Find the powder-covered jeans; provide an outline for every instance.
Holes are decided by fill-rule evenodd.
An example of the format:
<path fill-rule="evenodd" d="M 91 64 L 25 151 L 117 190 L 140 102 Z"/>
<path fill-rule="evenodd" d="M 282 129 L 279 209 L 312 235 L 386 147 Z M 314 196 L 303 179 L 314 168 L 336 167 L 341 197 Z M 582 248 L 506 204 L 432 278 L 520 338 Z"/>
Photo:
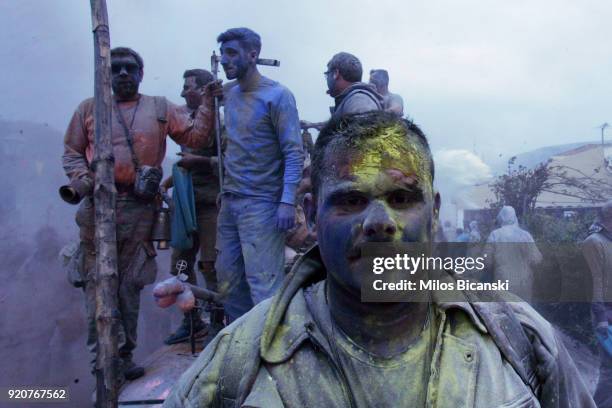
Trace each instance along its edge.
<path fill-rule="evenodd" d="M 229 193 L 223 195 L 217 223 L 217 232 L 216 247 L 218 252 L 215 267 L 217 274 L 219 292 L 226 294 L 224 305 L 226 313 L 233 321 L 248 311 L 256 304 L 272 296 L 281 285 L 284 278 L 284 249 L 285 233 L 276 229 L 278 203 L 239 196 Z"/>

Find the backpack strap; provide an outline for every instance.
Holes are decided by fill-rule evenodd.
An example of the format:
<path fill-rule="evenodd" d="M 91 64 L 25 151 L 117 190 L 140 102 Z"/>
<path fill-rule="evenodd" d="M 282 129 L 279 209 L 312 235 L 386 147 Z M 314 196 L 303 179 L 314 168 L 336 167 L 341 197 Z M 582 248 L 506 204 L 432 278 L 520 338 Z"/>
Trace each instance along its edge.
<path fill-rule="evenodd" d="M 525 329 L 509 306 L 504 302 L 488 302 L 470 301 L 471 305 L 480 318 L 505 359 L 511 365 L 522 380 L 532 391 L 536 397 L 539 395 L 540 384 L 537 375 L 537 362 L 534 349 Z"/>
<path fill-rule="evenodd" d="M 166 123 L 167 121 L 167 100 L 165 97 L 159 96 L 153 96 L 155 107 L 157 120 L 162 123 Z"/>

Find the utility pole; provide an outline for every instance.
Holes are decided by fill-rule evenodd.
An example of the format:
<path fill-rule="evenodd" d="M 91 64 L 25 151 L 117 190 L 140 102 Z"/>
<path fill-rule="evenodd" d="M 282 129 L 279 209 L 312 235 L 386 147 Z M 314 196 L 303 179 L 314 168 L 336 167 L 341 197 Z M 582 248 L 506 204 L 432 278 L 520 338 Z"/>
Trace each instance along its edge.
<path fill-rule="evenodd" d="M 117 343 L 118 333 L 118 282 L 115 211 L 116 193 L 114 174 L 114 159 L 111 141 L 111 120 L 112 108 L 110 56 L 110 40 L 106 0 L 90 0 L 94 43 L 94 60 L 95 74 L 94 97 L 94 156 L 92 167 L 95 174 L 95 185 L 94 190 L 96 263 L 94 283 L 95 287 L 96 311 L 95 311 L 97 338 L 96 383 L 96 408 L 116 408 L 118 399 L 117 381 L 119 356 Z"/>
<path fill-rule="evenodd" d="M 610 127 L 610 125 L 606 122 L 600 126 L 599 127 L 600 131 L 601 129 L 601 139 L 602 147 L 603 147 L 605 143 L 604 140 L 604 132 L 606 128 Z"/>

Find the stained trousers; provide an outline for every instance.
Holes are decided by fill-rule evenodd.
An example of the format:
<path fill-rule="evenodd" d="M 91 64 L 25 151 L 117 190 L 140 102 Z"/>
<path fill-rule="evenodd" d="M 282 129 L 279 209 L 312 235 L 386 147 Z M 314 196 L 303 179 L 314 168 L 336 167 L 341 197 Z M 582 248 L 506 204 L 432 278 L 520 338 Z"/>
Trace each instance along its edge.
<path fill-rule="evenodd" d="M 116 226 L 117 248 L 118 288 L 117 296 L 119 317 L 118 344 L 119 354 L 123 361 L 130 362 L 137 343 L 137 327 L 139 312 L 140 292 L 145 285 L 154 282 L 156 274 L 155 251 L 150 241 L 155 209 L 154 204 L 141 202 L 129 195 L 119 195 L 116 204 Z M 95 315 L 96 308 L 94 279 L 96 257 L 94 240 L 95 233 L 94 207 L 92 198 L 85 198 L 77 212 L 76 219 L 80 232 L 80 238 L 84 256 L 82 273 L 85 283 L 84 289 L 88 326 L 87 347 L 94 354 L 92 363 L 95 363 L 95 355 L 97 348 L 97 337 Z"/>
<path fill-rule="evenodd" d="M 280 287 L 284 278 L 284 249 L 285 233 L 276 228 L 278 203 L 226 193 L 222 198 L 218 218 L 216 247 L 218 252 L 215 267 L 217 274 L 219 292 L 225 295 L 224 308 L 230 319 L 236 319 L 248 311 L 256 304 L 272 296 Z"/>
<path fill-rule="evenodd" d="M 217 287 L 217 280 L 214 268 L 214 264 L 216 257 L 216 251 L 215 247 L 218 211 L 215 204 L 196 203 L 196 215 L 198 228 L 198 232 L 194 237 L 194 242 L 192 248 L 185 250 L 181 250 L 173 249 L 171 260 L 171 273 L 176 276 L 177 272 L 176 265 L 179 260 L 185 260 L 187 264 L 187 268 L 184 272 L 188 277 L 188 282 L 197 286 L 197 280 L 195 272 L 196 259 L 199 253 L 199 269 L 203 276 L 208 289 L 215 291 Z"/>

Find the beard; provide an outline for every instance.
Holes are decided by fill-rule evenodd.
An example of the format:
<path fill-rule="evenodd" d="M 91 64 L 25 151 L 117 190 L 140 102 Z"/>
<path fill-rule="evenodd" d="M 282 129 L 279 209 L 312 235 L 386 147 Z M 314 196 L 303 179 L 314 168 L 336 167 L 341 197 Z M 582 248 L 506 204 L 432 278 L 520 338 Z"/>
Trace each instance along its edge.
<path fill-rule="evenodd" d="M 229 68 L 229 73 L 227 68 L 223 66 L 227 79 L 230 80 L 239 79 L 243 78 L 248 70 L 249 66 L 246 62 L 241 61 Z"/>
<path fill-rule="evenodd" d="M 134 97 L 138 92 L 138 82 L 131 80 L 122 80 L 112 81 L 112 89 L 114 94 L 120 99 L 130 99 Z"/>

